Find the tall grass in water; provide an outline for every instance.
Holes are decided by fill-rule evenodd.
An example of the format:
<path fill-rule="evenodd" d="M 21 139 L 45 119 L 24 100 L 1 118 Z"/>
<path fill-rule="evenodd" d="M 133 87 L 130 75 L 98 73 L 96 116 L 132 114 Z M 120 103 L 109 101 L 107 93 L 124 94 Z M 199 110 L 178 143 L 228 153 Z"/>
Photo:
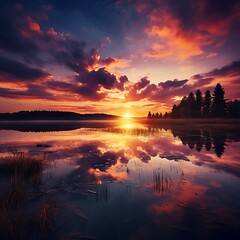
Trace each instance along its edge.
<path fill-rule="evenodd" d="M 21 233 L 25 231 L 26 219 L 26 215 L 24 212 L 24 205 L 23 203 L 26 197 L 27 192 L 27 188 L 31 186 L 32 184 L 36 185 L 40 185 L 41 174 L 42 172 L 43 162 L 40 160 L 34 158 L 26 157 L 23 152 L 17 152 L 10 156 L 0 159 L 0 175 L 7 178 L 8 182 L 0 191 L 0 232 L 3 233 L 3 239 L 5 235 L 9 239 L 13 239 Z"/>
<path fill-rule="evenodd" d="M 41 172 L 42 168 L 42 161 L 41 161 L 38 159 L 28 157 L 27 158 L 23 152 L 19 152 L 19 154 L 14 154 L 13 156 L 5 157 L 4 159 L 0 159 L 0 173 L 3 172 L 6 174 L 11 175 L 17 175 L 26 178 L 30 177 L 35 174 Z"/>
<path fill-rule="evenodd" d="M 54 230 L 54 222 L 56 211 L 57 210 L 56 206 L 52 204 L 48 204 L 46 200 L 46 193 L 43 193 L 43 199 L 42 208 L 40 209 L 39 218 L 39 224 L 40 228 L 43 233 L 46 233 L 51 230 Z"/>
<path fill-rule="evenodd" d="M 164 192 L 168 190 L 173 186 L 173 182 L 171 177 L 164 171 L 162 170 L 163 171 L 155 172 L 153 173 L 154 189 L 155 193 L 159 194 L 163 194 Z"/>

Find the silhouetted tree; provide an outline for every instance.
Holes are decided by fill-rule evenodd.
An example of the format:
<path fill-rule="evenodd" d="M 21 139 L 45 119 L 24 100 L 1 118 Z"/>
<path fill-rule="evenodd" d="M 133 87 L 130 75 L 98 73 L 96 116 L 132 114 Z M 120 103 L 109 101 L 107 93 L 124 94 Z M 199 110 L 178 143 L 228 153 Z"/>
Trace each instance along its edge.
<path fill-rule="evenodd" d="M 195 106 L 196 104 L 196 110 L 195 108 L 196 113 L 196 117 L 201 117 L 202 115 L 202 111 L 203 99 L 202 94 L 200 90 L 197 90 L 196 93 L 196 102 Z"/>
<path fill-rule="evenodd" d="M 235 118 L 239 118 L 240 116 L 240 101 L 238 100 L 233 100 L 235 101 L 231 101 L 227 103 L 227 113 L 228 117 Z"/>
<path fill-rule="evenodd" d="M 195 117 L 196 115 L 196 102 L 195 97 L 193 93 L 194 92 L 190 92 L 190 93 L 187 98 L 186 111 L 186 116 L 184 117 L 192 118 L 190 117 Z"/>
<path fill-rule="evenodd" d="M 164 118 L 168 118 L 168 116 L 169 116 L 167 112 L 166 111 L 163 117 Z"/>
<path fill-rule="evenodd" d="M 151 112 L 149 111 L 148 115 L 148 119 L 150 119 L 152 116 Z"/>
<path fill-rule="evenodd" d="M 209 90 L 208 89 L 205 93 L 205 95 L 203 105 L 203 116 L 206 117 L 210 117 L 211 111 L 212 98 L 211 94 Z"/>
<path fill-rule="evenodd" d="M 150 117 L 154 119 L 155 118 L 155 114 L 153 113 L 152 112 L 152 117 Z"/>
<path fill-rule="evenodd" d="M 155 117 L 158 118 L 159 118 L 159 113 L 157 111 Z"/>
<path fill-rule="evenodd" d="M 162 113 L 160 113 L 159 118 L 162 118 L 163 117 Z"/>
<path fill-rule="evenodd" d="M 180 116 L 179 110 L 179 106 L 178 106 L 175 104 L 174 104 L 172 109 L 171 116 L 173 118 L 179 118 Z"/>
<path fill-rule="evenodd" d="M 221 84 L 218 83 L 215 88 L 215 89 L 213 93 L 213 98 L 212 113 L 214 117 L 225 117 L 226 115 L 226 105 L 224 97 L 225 92 L 221 85 Z"/>
<path fill-rule="evenodd" d="M 181 101 L 179 105 L 179 114 L 181 118 L 182 118 L 186 117 L 187 113 L 187 98 L 188 97 L 184 96 Z"/>

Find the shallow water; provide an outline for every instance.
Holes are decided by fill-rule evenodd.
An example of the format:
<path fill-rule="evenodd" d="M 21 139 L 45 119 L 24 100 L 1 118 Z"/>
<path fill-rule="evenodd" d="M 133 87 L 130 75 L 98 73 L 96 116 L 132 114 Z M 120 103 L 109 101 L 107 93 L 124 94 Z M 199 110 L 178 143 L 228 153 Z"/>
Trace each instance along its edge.
<path fill-rule="evenodd" d="M 2 239 L 205 239 L 238 239 L 240 235 L 240 133 L 234 129 L 203 128 L 177 126 L 151 127 L 126 121 L 121 123 L 112 122 L 80 123 L 72 122 L 7 124 L 0 126 L 0 199 L 1 217 L 0 228 Z M 40 164 L 29 169 L 23 168 L 5 167 L 6 161 L 12 158 L 21 160 L 35 158 Z"/>

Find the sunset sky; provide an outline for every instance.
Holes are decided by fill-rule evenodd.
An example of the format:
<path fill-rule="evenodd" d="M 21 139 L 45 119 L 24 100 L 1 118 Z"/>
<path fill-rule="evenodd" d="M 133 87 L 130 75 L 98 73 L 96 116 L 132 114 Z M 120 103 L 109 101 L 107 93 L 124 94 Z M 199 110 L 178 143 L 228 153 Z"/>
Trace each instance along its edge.
<path fill-rule="evenodd" d="M 146 116 L 149 110 L 161 112 L 170 111 L 173 104 L 178 103 L 182 97 L 192 91 L 199 89 L 204 93 L 207 89 L 213 90 L 218 81 L 225 88 L 227 99 L 240 99 L 240 2 L 236 0 L 107 0 L 41 0 L 23 1 L 1 0 L 0 14 L 0 112 L 13 112 L 23 110 L 50 110 L 73 111 L 81 113 L 93 113 L 97 112 L 120 115 L 130 114 L 134 116 Z"/>

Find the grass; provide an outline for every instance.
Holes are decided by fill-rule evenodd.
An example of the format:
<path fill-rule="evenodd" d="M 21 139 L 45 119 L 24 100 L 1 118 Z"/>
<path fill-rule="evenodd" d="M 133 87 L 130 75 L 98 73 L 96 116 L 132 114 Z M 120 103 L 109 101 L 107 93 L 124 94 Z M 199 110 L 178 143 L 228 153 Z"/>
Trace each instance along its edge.
<path fill-rule="evenodd" d="M 25 211 L 24 200 L 26 199 L 27 189 L 32 185 L 39 186 L 41 181 L 41 176 L 43 164 L 42 160 L 37 159 L 25 156 L 24 152 L 14 152 L 13 154 L 7 157 L 0 159 L 0 173 L 3 177 L 7 177 L 8 182 L 0 191 L 0 232 L 1 232 L 8 237 L 11 236 L 10 240 L 11 239 L 15 239 L 16 232 L 20 234 L 20 233 L 25 231 L 27 223 Z"/>
<path fill-rule="evenodd" d="M 43 193 L 43 200 L 42 207 L 39 214 L 39 225 L 42 232 L 47 232 L 53 230 L 54 230 L 54 222 L 56 211 L 57 210 L 56 206 L 52 204 L 48 204 L 46 200 L 46 193 Z"/>
<path fill-rule="evenodd" d="M 0 159 L 0 172 L 3 172 L 10 175 L 17 174 L 17 175 L 25 177 L 33 175 L 39 172 L 41 172 L 42 168 L 42 161 L 38 159 L 27 157 L 21 152 L 19 153 L 21 154 L 15 154 L 12 156 L 6 157 L 2 159 Z"/>

